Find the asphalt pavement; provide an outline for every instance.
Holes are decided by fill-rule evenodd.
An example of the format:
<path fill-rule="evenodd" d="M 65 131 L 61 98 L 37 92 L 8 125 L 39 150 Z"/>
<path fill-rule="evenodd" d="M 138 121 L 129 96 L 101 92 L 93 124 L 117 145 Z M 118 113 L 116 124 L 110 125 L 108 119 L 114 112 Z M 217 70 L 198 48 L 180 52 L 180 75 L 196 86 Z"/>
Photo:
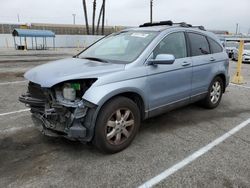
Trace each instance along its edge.
<path fill-rule="evenodd" d="M 243 86 L 230 85 L 224 95 L 220 106 L 213 110 L 207 110 L 195 105 L 184 107 L 151 119 L 144 121 L 137 136 L 131 146 L 118 154 L 110 155 L 103 154 L 90 145 L 59 138 L 49 138 L 43 135 L 33 127 L 29 112 L 25 110 L 25 106 L 17 101 L 18 96 L 26 91 L 27 82 L 14 82 L 25 80 L 21 77 L 11 76 L 2 78 L 0 73 L 0 177 L 0 187 L 117 187 L 137 187 L 177 164 L 234 128 L 238 125 L 250 118 L 250 64 L 244 64 L 242 72 L 246 82 Z M 250 187 L 250 124 L 246 126 L 196 159 L 162 180 L 156 187 L 216 187 Z M 22 72 L 36 65 L 36 62 L 27 61 L 21 71 L 18 70 L 18 66 L 12 66 L 14 72 Z M 230 75 L 235 72 L 236 62 L 230 62 Z M 6 68 L 6 63 L 0 63 L 0 68 Z"/>

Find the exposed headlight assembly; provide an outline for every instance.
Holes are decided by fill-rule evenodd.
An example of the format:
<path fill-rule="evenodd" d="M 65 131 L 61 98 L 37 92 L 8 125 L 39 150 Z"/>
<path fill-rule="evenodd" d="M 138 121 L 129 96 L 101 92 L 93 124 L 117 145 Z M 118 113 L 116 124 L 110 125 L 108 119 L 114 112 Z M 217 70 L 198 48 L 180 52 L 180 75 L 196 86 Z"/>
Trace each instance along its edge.
<path fill-rule="evenodd" d="M 63 89 L 63 95 L 64 99 L 72 101 L 75 101 L 76 99 L 76 92 L 80 90 L 81 89 L 80 84 L 76 83 L 65 83 Z"/>
<path fill-rule="evenodd" d="M 79 101 L 81 101 L 84 94 L 92 85 L 97 79 L 95 78 L 89 78 L 91 79 L 77 80 L 67 81 L 59 84 L 54 87 L 55 91 L 56 98 L 60 103 L 67 104 L 66 106 L 73 107 L 69 105 L 72 105 L 72 103 L 74 107 Z"/>

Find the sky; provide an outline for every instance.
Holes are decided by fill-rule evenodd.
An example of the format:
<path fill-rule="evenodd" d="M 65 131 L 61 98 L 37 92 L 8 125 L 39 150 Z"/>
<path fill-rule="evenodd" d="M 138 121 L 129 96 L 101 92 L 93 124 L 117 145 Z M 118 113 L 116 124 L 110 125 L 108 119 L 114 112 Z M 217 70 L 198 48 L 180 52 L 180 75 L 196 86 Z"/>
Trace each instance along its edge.
<path fill-rule="evenodd" d="M 245 33 L 250 32 L 250 0 L 170 0 L 154 0 L 154 7 L 153 20 L 156 21 L 171 20 L 175 22 L 186 22 L 195 25 L 204 25 L 207 29 L 220 30 L 226 30 L 234 33 L 236 29 L 236 23 L 238 23 L 240 27 L 240 32 Z M 73 24 L 73 18 L 72 14 L 76 14 L 76 24 L 84 24 L 84 18 L 82 0 L 0 0 L 0 23 L 18 23 L 18 15 L 19 13 L 20 23 L 48 23 Z M 149 21 L 149 4 L 150 0 L 106 0 L 106 24 L 111 26 L 136 26 Z M 92 17 L 92 8 L 93 0 L 86 0 L 87 2 L 90 24 Z M 98 14 L 102 1 L 102 0 L 97 0 L 97 12 Z"/>

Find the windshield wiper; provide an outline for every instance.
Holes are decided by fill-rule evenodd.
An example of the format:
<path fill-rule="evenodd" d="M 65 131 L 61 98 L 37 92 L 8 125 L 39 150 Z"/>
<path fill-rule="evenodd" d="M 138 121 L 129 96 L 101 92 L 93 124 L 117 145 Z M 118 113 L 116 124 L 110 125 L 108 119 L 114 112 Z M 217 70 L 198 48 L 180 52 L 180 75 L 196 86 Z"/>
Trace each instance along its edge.
<path fill-rule="evenodd" d="M 86 59 L 90 60 L 97 61 L 105 63 L 109 63 L 107 60 L 99 58 L 93 57 L 82 57 L 82 59 Z"/>

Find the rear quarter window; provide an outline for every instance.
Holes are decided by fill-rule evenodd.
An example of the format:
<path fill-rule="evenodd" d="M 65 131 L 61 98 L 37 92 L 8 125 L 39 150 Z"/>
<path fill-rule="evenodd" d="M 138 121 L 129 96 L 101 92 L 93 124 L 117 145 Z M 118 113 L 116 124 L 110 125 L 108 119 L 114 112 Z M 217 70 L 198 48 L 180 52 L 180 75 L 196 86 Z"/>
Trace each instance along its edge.
<path fill-rule="evenodd" d="M 210 38 L 208 38 L 209 44 L 210 44 L 210 48 L 212 53 L 219 53 L 223 51 L 223 49 L 220 44 L 219 44 L 214 40 Z"/>

